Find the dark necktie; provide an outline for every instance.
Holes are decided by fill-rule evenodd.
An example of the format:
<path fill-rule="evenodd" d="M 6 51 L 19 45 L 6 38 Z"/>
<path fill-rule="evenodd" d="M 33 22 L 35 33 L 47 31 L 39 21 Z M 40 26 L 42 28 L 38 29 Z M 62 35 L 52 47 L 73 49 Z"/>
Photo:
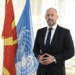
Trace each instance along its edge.
<path fill-rule="evenodd" d="M 49 31 L 47 36 L 46 45 L 47 51 L 49 48 L 50 40 L 51 36 L 51 32 L 52 28 L 49 28 Z"/>

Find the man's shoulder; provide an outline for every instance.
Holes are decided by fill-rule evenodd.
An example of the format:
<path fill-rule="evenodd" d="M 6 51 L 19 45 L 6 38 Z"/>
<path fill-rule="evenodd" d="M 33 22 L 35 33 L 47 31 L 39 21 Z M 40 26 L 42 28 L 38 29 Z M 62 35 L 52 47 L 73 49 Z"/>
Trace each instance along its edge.
<path fill-rule="evenodd" d="M 58 25 L 58 28 L 62 31 L 71 31 L 69 29 Z"/>
<path fill-rule="evenodd" d="M 47 29 L 47 27 L 43 27 L 43 28 L 38 29 L 38 32 L 41 32 Z"/>

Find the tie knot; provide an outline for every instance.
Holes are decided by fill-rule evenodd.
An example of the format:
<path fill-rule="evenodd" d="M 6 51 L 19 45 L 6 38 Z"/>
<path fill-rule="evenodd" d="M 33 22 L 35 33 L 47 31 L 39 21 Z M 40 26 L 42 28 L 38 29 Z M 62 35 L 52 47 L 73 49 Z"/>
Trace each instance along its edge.
<path fill-rule="evenodd" d="M 51 29 L 53 28 L 49 28 L 49 31 L 53 30 Z"/>

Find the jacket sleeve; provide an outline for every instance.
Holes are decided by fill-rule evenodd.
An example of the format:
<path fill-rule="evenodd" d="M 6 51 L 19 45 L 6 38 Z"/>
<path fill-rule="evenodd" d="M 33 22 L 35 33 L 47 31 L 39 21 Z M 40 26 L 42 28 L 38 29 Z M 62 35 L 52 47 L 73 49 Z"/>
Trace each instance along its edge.
<path fill-rule="evenodd" d="M 38 37 L 39 35 L 38 36 L 39 32 L 38 30 L 37 33 L 34 45 L 33 51 L 35 55 L 36 59 L 40 54 L 40 49 Z"/>
<path fill-rule="evenodd" d="M 64 43 L 64 52 L 59 54 L 55 55 L 56 62 L 58 63 L 62 61 L 64 61 L 74 56 L 74 46 L 72 38 L 70 34 L 70 31 L 68 29 L 65 34 Z"/>

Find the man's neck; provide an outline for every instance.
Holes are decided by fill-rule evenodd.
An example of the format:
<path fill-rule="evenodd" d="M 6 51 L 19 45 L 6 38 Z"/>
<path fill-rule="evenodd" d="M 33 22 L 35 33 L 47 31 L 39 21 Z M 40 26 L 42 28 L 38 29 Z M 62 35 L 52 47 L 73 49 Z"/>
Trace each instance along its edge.
<path fill-rule="evenodd" d="M 48 24 L 49 28 L 52 28 L 55 24 L 56 26 L 56 22 L 54 25 L 50 26 Z"/>

